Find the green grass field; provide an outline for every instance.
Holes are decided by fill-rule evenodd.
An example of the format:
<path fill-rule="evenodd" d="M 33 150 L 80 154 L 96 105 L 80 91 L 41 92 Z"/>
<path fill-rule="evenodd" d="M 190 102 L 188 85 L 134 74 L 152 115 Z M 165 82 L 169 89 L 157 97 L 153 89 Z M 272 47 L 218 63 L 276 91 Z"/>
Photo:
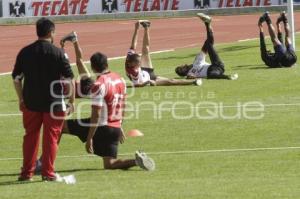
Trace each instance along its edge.
<path fill-rule="evenodd" d="M 300 79 L 300 71 L 299 67 L 288 69 L 267 69 L 260 60 L 258 40 L 231 44 L 218 45 L 217 48 L 226 65 L 227 73 L 238 73 L 240 78 L 236 81 L 216 80 L 204 80 L 203 86 L 167 87 L 148 87 L 135 90 L 135 95 L 127 100 L 131 103 L 141 105 L 138 112 L 127 112 L 133 115 L 131 119 L 127 119 L 124 123 L 124 130 L 136 128 L 141 130 L 146 136 L 137 138 L 128 138 L 125 144 L 119 147 L 122 157 L 133 157 L 134 151 L 140 148 L 149 153 L 156 162 L 157 168 L 155 172 L 146 172 L 136 168 L 126 171 L 103 171 L 102 166 L 102 160 L 97 157 L 87 157 L 83 145 L 77 137 L 63 136 L 56 164 L 57 172 L 63 175 L 74 174 L 78 182 L 74 185 L 41 182 L 40 176 L 36 176 L 33 183 L 20 184 L 16 181 L 21 165 L 22 152 L 21 148 L 24 131 L 22 125 L 21 116 L 4 114 L 19 114 L 15 93 L 9 76 L 0 76 L 0 134 L 1 138 L 0 151 L 0 199 L 27 198 L 62 198 L 66 199 L 83 198 L 115 198 L 132 199 L 151 198 L 172 199 L 179 198 L 212 199 L 295 199 L 300 197 L 300 147 L 300 113 Z M 249 102 L 261 102 L 264 106 L 263 119 L 251 120 L 243 116 L 233 119 L 223 119 L 219 117 L 211 120 L 198 118 L 193 108 L 185 104 L 175 104 L 184 101 L 196 106 L 198 102 L 207 101 L 225 105 L 223 114 L 227 116 L 234 116 L 239 110 L 238 105 L 244 105 Z M 183 49 L 172 52 L 153 55 L 156 73 L 175 78 L 174 66 L 183 63 L 191 63 L 199 49 Z M 154 102 L 157 106 L 166 101 L 170 102 L 161 109 L 161 118 L 157 119 L 152 109 L 153 105 L 139 104 L 146 101 Z M 111 68 L 124 75 L 123 66 L 124 60 L 111 61 Z M 174 119 L 171 112 L 172 104 L 177 106 L 173 114 L 180 116 L 193 115 L 188 119 Z M 243 150 L 221 151 L 225 149 L 278 148 L 271 150 Z M 210 108 L 204 108 L 197 110 L 203 115 L 208 115 L 207 111 L 215 110 Z M 254 112 L 249 115 L 255 116 L 258 112 Z"/>

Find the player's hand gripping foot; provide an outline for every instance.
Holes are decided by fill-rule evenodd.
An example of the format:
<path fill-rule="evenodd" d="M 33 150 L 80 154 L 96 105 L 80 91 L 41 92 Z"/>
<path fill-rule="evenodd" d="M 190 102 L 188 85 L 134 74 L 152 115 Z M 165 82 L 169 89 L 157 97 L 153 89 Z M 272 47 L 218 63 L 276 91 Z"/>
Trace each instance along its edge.
<path fill-rule="evenodd" d="M 74 31 L 72 31 L 72 32 L 63 37 L 60 42 L 61 46 L 63 47 L 65 42 L 69 41 L 73 43 L 78 41 L 77 33 Z"/>
<path fill-rule="evenodd" d="M 229 76 L 229 79 L 232 80 L 237 80 L 239 77 L 237 73 L 234 74 Z"/>
<path fill-rule="evenodd" d="M 269 12 L 267 11 L 259 18 L 258 25 L 261 26 L 262 26 L 262 23 L 266 21 L 270 20 Z"/>
<path fill-rule="evenodd" d="M 141 24 L 144 28 L 149 28 L 151 26 L 151 22 L 148 20 L 140 20 L 138 21 L 140 25 Z"/>
<path fill-rule="evenodd" d="M 277 19 L 277 22 L 276 23 L 278 24 L 283 21 L 285 23 L 287 23 L 287 19 L 285 11 L 282 11 Z"/>
<path fill-rule="evenodd" d="M 203 85 L 202 84 L 202 79 L 197 79 L 194 81 L 194 85 L 199 86 Z"/>
<path fill-rule="evenodd" d="M 197 13 L 197 16 L 205 23 L 211 23 L 212 19 L 211 17 L 205 14 L 201 13 Z"/>
<path fill-rule="evenodd" d="M 153 159 L 150 158 L 146 155 L 147 154 L 141 151 L 136 151 L 135 155 L 136 161 L 137 166 L 138 166 L 143 169 L 148 171 L 152 171 L 155 170 L 155 161 L 154 163 Z"/>
<path fill-rule="evenodd" d="M 138 20 L 135 24 L 135 29 L 138 30 L 140 26 L 140 22 Z"/>

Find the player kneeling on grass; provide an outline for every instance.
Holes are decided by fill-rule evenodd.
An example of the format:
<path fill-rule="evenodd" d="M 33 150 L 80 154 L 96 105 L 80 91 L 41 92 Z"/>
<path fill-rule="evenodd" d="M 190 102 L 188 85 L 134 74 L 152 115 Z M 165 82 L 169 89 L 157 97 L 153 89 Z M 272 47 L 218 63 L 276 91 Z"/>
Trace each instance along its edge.
<path fill-rule="evenodd" d="M 198 17 L 205 23 L 207 34 L 207 38 L 202 48 L 201 52 L 197 55 L 193 64 L 189 65 L 185 64 L 186 65 L 178 66 L 175 70 L 175 71 L 179 76 L 188 78 L 189 79 L 199 78 L 218 79 L 223 79 L 236 80 L 238 77 L 237 73 L 231 76 L 229 76 L 224 74 L 225 70 L 224 65 L 213 46 L 214 44 L 214 38 L 212 29 L 211 24 L 212 18 L 204 14 L 200 13 L 197 13 Z M 205 60 L 206 54 L 208 54 L 210 58 L 211 62 L 211 64 L 207 63 Z"/>
<path fill-rule="evenodd" d="M 285 12 L 282 12 L 277 20 L 277 24 L 276 22 L 278 32 L 276 36 L 275 28 L 273 27 L 271 19 L 268 12 L 265 12 L 259 19 L 258 25 L 260 33 L 260 43 L 261 57 L 262 59 L 268 67 L 273 68 L 286 67 L 290 67 L 296 63 L 297 59 L 295 52 L 291 43 L 290 34 L 290 29 L 287 18 Z M 271 52 L 267 50 L 265 42 L 263 27 L 263 22 L 267 22 L 268 29 L 274 48 L 275 53 L 271 53 Z M 283 22 L 285 31 L 285 46 L 284 46 L 282 37 L 281 22 Z"/>
<path fill-rule="evenodd" d="M 128 52 L 125 64 L 125 68 L 127 76 L 132 82 L 134 87 L 142 87 L 147 85 L 158 86 L 183 85 L 201 85 L 202 82 L 201 79 L 195 80 L 181 80 L 171 79 L 155 75 L 150 54 L 150 37 L 149 32 L 151 23 L 147 20 L 141 20 L 136 23 L 131 46 Z M 144 29 L 143 45 L 142 50 L 142 55 L 137 54 L 136 51 L 138 36 L 138 31 L 141 24 Z"/>
<path fill-rule="evenodd" d="M 85 146 L 88 153 L 97 155 L 103 158 L 104 168 L 107 169 L 127 169 L 136 166 L 138 166 L 145 170 L 155 170 L 155 162 L 143 152 L 137 151 L 135 154 L 135 159 L 123 160 L 117 158 L 118 148 L 118 142 L 123 143 L 126 138 L 122 128 L 121 127 L 126 94 L 126 85 L 124 80 L 120 75 L 109 70 L 107 58 L 104 54 L 98 52 L 92 55 L 90 59 L 92 69 L 97 76 L 97 80 L 93 81 L 89 72 L 82 59 L 82 51 L 79 45 L 76 33 L 73 32 L 62 39 L 61 43 L 62 47 L 66 41 L 71 41 L 75 47 L 77 69 L 80 75 L 80 90 L 81 94 L 92 99 L 92 110 L 90 118 L 82 119 L 73 119 L 64 121 L 63 134 L 70 134 L 78 137 L 81 141 L 86 143 Z"/>

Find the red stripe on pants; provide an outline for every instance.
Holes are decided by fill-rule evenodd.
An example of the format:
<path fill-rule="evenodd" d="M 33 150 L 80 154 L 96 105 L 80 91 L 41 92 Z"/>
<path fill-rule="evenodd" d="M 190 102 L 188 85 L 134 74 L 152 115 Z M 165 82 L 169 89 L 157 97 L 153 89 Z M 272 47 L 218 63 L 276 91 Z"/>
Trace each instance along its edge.
<path fill-rule="evenodd" d="M 61 118 L 56 118 L 52 117 L 50 113 L 46 112 L 34 112 L 24 108 L 23 111 L 23 124 L 26 132 L 25 133 L 23 141 L 23 167 L 21 172 L 21 176 L 28 178 L 33 176 L 33 174 L 37 157 L 39 145 L 39 139 L 41 126 L 43 125 L 43 129 L 42 166 L 42 176 L 45 176 L 51 178 L 55 177 L 54 168 L 54 164 L 58 147 L 58 141 L 60 137 L 63 124 L 64 120 L 63 118 L 65 114 L 64 112 L 56 112 L 54 115 Z"/>

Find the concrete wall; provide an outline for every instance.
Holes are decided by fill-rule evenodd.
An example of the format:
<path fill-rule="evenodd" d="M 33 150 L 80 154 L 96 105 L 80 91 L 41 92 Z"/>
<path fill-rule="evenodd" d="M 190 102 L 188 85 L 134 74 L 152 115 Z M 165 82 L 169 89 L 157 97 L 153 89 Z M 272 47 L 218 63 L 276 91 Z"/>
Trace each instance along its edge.
<path fill-rule="evenodd" d="M 196 13 L 200 11 L 211 15 L 236 15 L 263 12 L 267 10 L 277 12 L 284 10 L 286 10 L 286 6 L 274 6 L 270 7 L 259 7 L 237 8 L 225 8 L 217 9 L 195 10 L 178 11 L 150 12 L 126 13 L 103 14 L 91 15 L 83 15 L 61 16 L 56 16 L 48 17 L 57 22 L 66 22 L 87 21 L 92 21 L 115 20 L 122 20 L 140 18 L 150 18 L 173 17 L 182 17 L 195 16 Z M 35 22 L 40 17 L 24 17 L 22 18 L 0 18 L 0 25 L 13 24 L 30 24 Z M 300 10 L 300 5 L 294 5 L 295 10 Z"/>

